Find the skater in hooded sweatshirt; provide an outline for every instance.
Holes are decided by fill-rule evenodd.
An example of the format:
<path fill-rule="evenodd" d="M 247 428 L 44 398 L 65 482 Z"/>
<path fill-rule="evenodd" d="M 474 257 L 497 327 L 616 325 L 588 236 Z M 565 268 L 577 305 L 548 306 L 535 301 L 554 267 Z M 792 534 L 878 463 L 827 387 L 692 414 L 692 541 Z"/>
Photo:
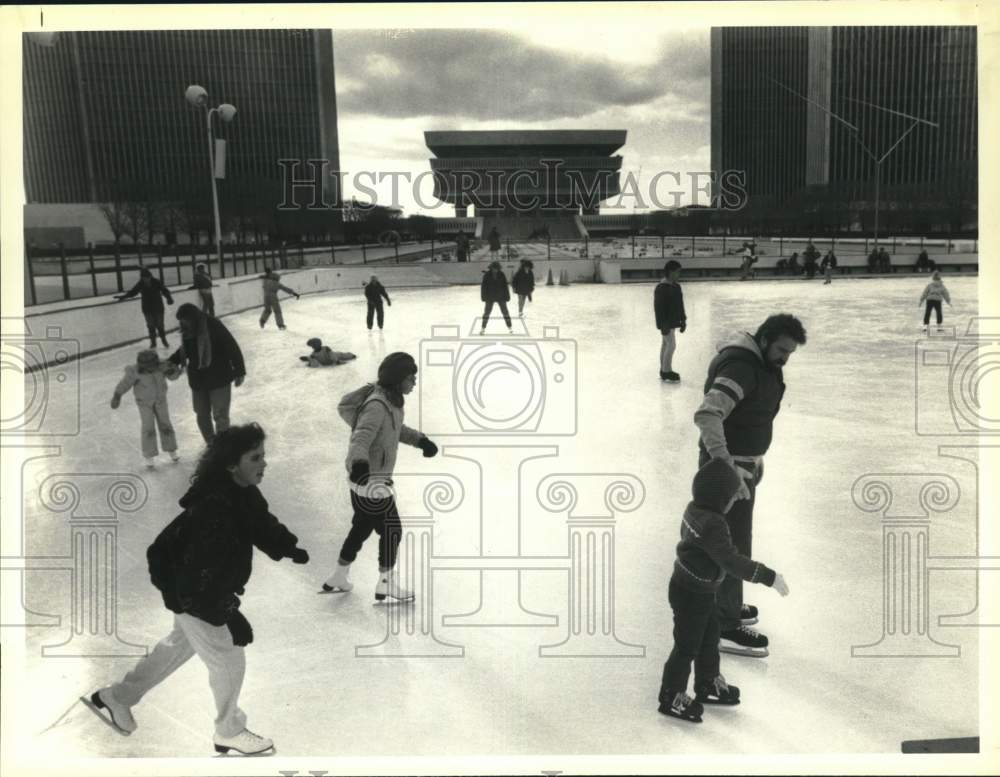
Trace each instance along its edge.
<path fill-rule="evenodd" d="M 156 350 L 148 349 L 139 352 L 135 364 L 126 366 L 124 376 L 116 386 L 110 404 L 112 409 L 119 409 L 122 395 L 133 389 L 141 421 L 141 447 L 147 469 L 152 469 L 159 451 L 157 445 L 157 429 L 163 449 L 175 463 L 179 459 L 174 431 L 170 421 L 167 400 L 167 380 L 177 380 L 182 370 L 171 361 L 161 362 Z"/>
<path fill-rule="evenodd" d="M 942 305 L 942 299 L 951 306 L 949 293 L 941 280 L 941 275 L 939 271 L 935 271 L 932 276 L 932 281 L 925 288 L 917 305 L 926 303 L 923 323 L 924 333 L 928 331 L 932 309 L 936 315 L 936 320 L 939 331 L 943 322 Z"/>
<path fill-rule="evenodd" d="M 782 369 L 798 346 L 806 343 L 806 333 L 801 321 L 788 314 L 777 314 L 766 318 L 754 335 L 739 333 L 721 347 L 709 365 L 702 404 L 693 416 L 699 431 L 699 468 L 712 459 L 722 459 L 741 476 L 742 482 L 736 501 L 726 516 L 733 543 L 741 555 L 751 556 L 752 524 L 756 488 L 763 476 L 763 458 L 771 443 L 773 426 L 785 390 Z M 717 599 L 721 634 L 720 651 L 757 657 L 768 656 L 768 638 L 748 626 L 757 622 L 757 608 L 744 604 L 741 579 L 727 575 L 720 587 Z"/>
<path fill-rule="evenodd" d="M 309 367 L 333 366 L 342 364 L 357 358 L 355 354 L 347 352 L 338 352 L 334 351 L 327 346 L 324 346 L 319 338 L 312 338 L 305 344 L 313 350 L 309 356 L 299 356 L 300 360 L 306 362 Z"/>
<path fill-rule="evenodd" d="M 271 750 L 273 742 L 246 729 L 246 715 L 238 704 L 246 666 L 244 647 L 254 641 L 252 627 L 240 609 L 240 598 L 251 575 L 254 546 L 276 561 L 289 557 L 297 565 L 309 562 L 307 550 L 297 547 L 297 537 L 272 515 L 258 487 L 265 470 L 264 432 L 256 423 L 231 428 L 219 434 L 202 455 L 187 492 L 179 502 L 184 511 L 163 530 L 146 552 L 151 580 L 162 595 L 165 606 L 175 614 L 172 631 L 120 681 L 91 694 L 90 703 L 98 709 L 107 709 L 115 726 L 127 735 L 138 728 L 131 709 L 151 690 L 196 654 L 206 664 L 216 707 L 214 745 L 217 752 L 237 751 L 248 755 Z"/>
<path fill-rule="evenodd" d="M 669 599 L 674 619 L 674 646 L 664 666 L 659 696 L 659 712 L 693 722 L 700 722 L 704 704 L 736 705 L 740 702 L 739 688 L 728 684 L 720 672 L 719 636 L 720 632 L 715 600 L 717 590 L 727 575 L 751 582 L 771 586 L 783 596 L 788 595 L 788 587 L 781 575 L 738 552 L 732 541 L 724 515 L 734 503 L 741 486 L 741 478 L 731 466 L 721 459 L 711 459 L 697 472 L 692 483 L 693 501 L 688 504 L 682 519 L 674 569 L 669 585 Z M 694 700 L 686 693 L 692 662 L 695 669 Z"/>
<path fill-rule="evenodd" d="M 346 462 L 353 510 L 352 526 L 341 548 L 336 570 L 321 587 L 326 592 L 348 592 L 354 587 L 347 574 L 363 544 L 374 530 L 379 536 L 379 578 L 375 590 L 375 600 L 384 600 L 387 596 L 399 600 L 413 599 L 413 593 L 398 584 L 394 571 L 402 529 L 394 498 L 392 478 L 399 442 L 422 449 L 423 457 L 434 457 L 438 451 L 437 446 L 423 434 L 403 424 L 404 397 L 416 386 L 417 365 L 412 356 L 403 352 L 394 352 L 385 357 L 378 370 L 378 382 L 349 393 L 342 398 L 338 411 L 344 419 L 353 425 Z"/>
<path fill-rule="evenodd" d="M 127 292 L 115 296 L 116 301 L 122 301 L 141 294 L 141 310 L 145 319 L 150 342 L 150 348 L 157 348 L 156 338 L 158 333 L 164 347 L 170 347 L 165 335 L 163 297 L 169 305 L 173 305 L 173 299 L 169 289 L 153 276 L 149 269 L 143 267 L 140 271 L 140 280 L 134 287 Z"/>
<path fill-rule="evenodd" d="M 272 269 L 265 267 L 265 274 L 257 277 L 262 281 L 264 309 L 259 321 L 260 327 L 263 329 L 273 310 L 279 330 L 285 330 L 281 306 L 277 296 L 279 291 L 284 291 L 299 299 L 300 295 L 292 289 L 281 284 L 279 275 L 274 273 Z"/>
<path fill-rule="evenodd" d="M 664 267 L 664 278 L 656 287 L 654 293 L 654 311 L 657 327 L 661 333 L 660 366 L 660 380 L 677 383 L 680 379 L 680 375 L 672 370 L 672 359 L 676 349 L 675 329 L 683 333 L 686 329 L 686 316 L 683 299 L 683 294 L 678 279 L 682 268 L 680 263 L 675 260 L 669 260 Z"/>

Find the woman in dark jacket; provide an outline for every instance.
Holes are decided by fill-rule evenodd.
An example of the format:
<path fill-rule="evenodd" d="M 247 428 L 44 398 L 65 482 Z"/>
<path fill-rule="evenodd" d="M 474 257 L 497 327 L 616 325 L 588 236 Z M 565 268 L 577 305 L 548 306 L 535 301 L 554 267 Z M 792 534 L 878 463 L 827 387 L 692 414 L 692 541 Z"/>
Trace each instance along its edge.
<path fill-rule="evenodd" d="M 512 333 L 512 323 L 506 303 L 510 298 L 507 278 L 501 269 L 501 265 L 497 260 L 489 264 L 489 269 L 484 275 L 481 286 L 481 300 L 485 303 L 485 307 L 482 322 L 481 334 L 485 334 L 486 327 L 494 304 L 498 304 L 509 332 Z"/>
<path fill-rule="evenodd" d="M 206 443 L 211 443 L 216 433 L 229 428 L 229 415 L 232 385 L 239 387 L 243 382 L 246 372 L 242 353 L 235 339 L 220 320 L 208 316 L 191 303 L 185 303 L 179 307 L 176 315 L 182 332 L 182 346 L 168 359 L 180 366 L 186 366 L 198 426 Z"/>
<path fill-rule="evenodd" d="M 138 728 L 130 710 L 149 691 L 196 654 L 205 662 L 217 710 L 214 739 L 215 751 L 225 753 L 232 749 L 245 754 L 261 753 L 273 748 L 273 742 L 246 729 L 246 716 L 237 703 L 245 672 L 244 647 L 253 641 L 252 627 L 240 610 L 240 598 L 251 575 L 254 546 L 276 561 L 286 557 L 301 565 L 308 562 L 309 554 L 297 545 L 297 538 L 268 511 L 268 504 L 258 488 L 266 467 L 263 430 L 255 423 L 224 430 L 204 452 L 186 493 L 179 503 L 185 510 L 164 529 L 147 551 L 150 575 L 167 608 L 175 613 L 173 630 L 119 682 L 93 693 L 89 700 L 97 709 L 107 709 L 114 725 L 127 734 Z"/>
<path fill-rule="evenodd" d="M 116 301 L 122 301 L 141 294 L 141 310 L 144 316 L 150 341 L 150 348 L 156 349 L 156 338 L 158 333 L 165 348 L 170 346 L 165 336 L 163 297 L 167 300 L 169 305 L 173 305 L 173 299 L 171 293 L 158 279 L 154 278 L 151 271 L 144 267 L 140 272 L 140 280 L 127 292 L 115 296 Z"/>
<path fill-rule="evenodd" d="M 519 317 L 523 318 L 523 311 L 525 300 L 531 301 L 535 283 L 535 279 L 533 275 L 533 264 L 530 260 L 522 259 L 518 270 L 514 275 L 512 279 L 512 286 L 518 297 L 518 309 Z"/>

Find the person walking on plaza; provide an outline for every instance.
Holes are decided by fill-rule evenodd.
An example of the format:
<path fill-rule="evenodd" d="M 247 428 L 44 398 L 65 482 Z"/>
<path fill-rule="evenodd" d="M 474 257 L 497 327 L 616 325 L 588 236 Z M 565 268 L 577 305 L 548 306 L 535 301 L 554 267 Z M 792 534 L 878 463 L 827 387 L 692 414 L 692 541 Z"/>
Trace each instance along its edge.
<path fill-rule="evenodd" d="M 490 263 L 488 271 L 484 273 L 481 285 L 481 300 L 485 304 L 480 335 L 485 334 L 488 321 L 494 304 L 498 305 L 508 328 L 508 332 L 512 334 L 512 324 L 507 305 L 510 298 L 510 292 L 507 279 L 501 268 L 500 262 L 496 261 Z"/>
<path fill-rule="evenodd" d="M 501 238 L 495 225 L 491 230 L 488 236 L 488 241 L 491 260 L 496 260 L 501 250 Z"/>
<path fill-rule="evenodd" d="M 188 290 L 197 290 L 201 301 L 202 309 L 209 316 L 215 316 L 214 299 L 213 294 L 211 290 L 214 285 L 210 276 L 207 271 L 205 264 L 197 264 L 193 279 L 193 284 Z"/>
<path fill-rule="evenodd" d="M 345 465 L 348 471 L 351 503 L 354 511 L 351 528 L 341 548 L 335 571 L 322 585 L 323 592 L 331 593 L 351 591 L 354 585 L 349 579 L 349 570 L 362 546 L 374 530 L 379 536 L 379 578 L 375 590 L 375 599 L 380 602 L 388 597 L 405 601 L 413 598 L 413 593 L 400 584 L 394 572 L 402 529 L 395 501 L 392 477 L 400 442 L 421 449 L 424 457 L 434 457 L 438 451 L 437 446 L 422 433 L 404 425 L 404 399 L 416 386 L 417 365 L 412 356 L 403 352 L 394 352 L 385 357 L 378 368 L 377 383 L 367 385 L 344 396 L 338 406 L 338 413 L 352 428 Z"/>
<path fill-rule="evenodd" d="M 524 317 L 523 311 L 526 300 L 531 302 L 535 284 L 535 279 L 533 273 L 533 262 L 527 259 L 521 259 L 518 271 L 514 274 L 511 284 L 518 297 L 518 313 L 520 318 Z"/>
<path fill-rule="evenodd" d="M 932 280 L 925 288 L 917 305 L 925 304 L 925 309 L 923 321 L 923 332 L 928 333 L 931 312 L 935 311 L 938 330 L 940 332 L 943 321 L 942 300 L 946 302 L 951 306 L 950 295 L 942 281 L 940 271 L 935 271 L 932 276 Z"/>
<path fill-rule="evenodd" d="M 157 430 L 164 451 L 168 453 L 174 462 L 178 462 L 177 443 L 173 427 L 170 420 L 167 399 L 167 379 L 176 380 L 181 374 L 180 368 L 172 362 L 161 362 L 156 351 L 149 349 L 138 352 L 135 365 L 127 365 L 123 377 L 116 386 L 110 404 L 112 409 L 118 409 L 123 395 L 132 389 L 141 420 L 140 441 L 146 468 L 153 469 L 159 452 L 157 444 Z"/>
<path fill-rule="evenodd" d="M 743 481 L 736 501 L 725 517 L 734 543 L 740 555 L 751 556 L 753 512 L 756 490 L 763 476 L 763 458 L 772 442 L 773 424 L 785 391 L 783 368 L 798 346 L 806 343 L 806 332 L 801 322 L 791 314 L 770 315 L 758 328 L 755 334 L 739 333 L 721 346 L 709 365 L 703 401 L 693 417 L 699 432 L 699 468 L 712 459 L 721 459 L 734 468 Z M 721 634 L 720 651 L 762 658 L 768 654 L 768 638 L 750 627 L 757 622 L 757 610 L 743 601 L 742 580 L 727 576 L 720 587 L 717 599 Z"/>
<path fill-rule="evenodd" d="M 282 330 L 286 329 L 283 318 L 280 303 L 277 296 L 279 291 L 284 291 L 299 299 L 300 295 L 292 289 L 281 284 L 279 275 L 273 272 L 271 268 L 265 267 L 265 273 L 258 278 L 262 280 L 264 309 L 259 321 L 260 327 L 263 329 L 273 310 L 278 328 Z"/>
<path fill-rule="evenodd" d="M 837 259 L 832 248 L 831 248 L 821 262 L 821 269 L 824 275 L 824 285 L 830 284 L 832 281 L 833 270 L 837 267 Z"/>
<path fill-rule="evenodd" d="M 163 530 L 148 549 L 147 557 L 151 581 L 161 593 L 165 607 L 174 613 L 173 628 L 122 680 L 91 694 L 90 703 L 96 711 L 106 709 L 114 726 L 127 735 L 138 729 L 131 710 L 150 691 L 197 654 L 205 664 L 216 707 L 214 749 L 221 754 L 234 750 L 247 756 L 273 749 L 273 741 L 248 730 L 246 713 L 238 705 L 246 667 L 245 648 L 254 638 L 251 624 L 240 609 L 240 598 L 249 580 L 255 546 L 277 562 L 287 557 L 297 564 L 308 563 L 309 553 L 298 546 L 298 538 L 271 513 L 259 488 L 266 466 L 263 429 L 254 423 L 231 428 L 219 434 L 202 455 L 187 492 L 178 502 L 184 511 Z"/>
<path fill-rule="evenodd" d="M 661 334 L 660 363 L 660 380 L 674 383 L 679 382 L 680 376 L 672 369 L 672 359 L 676 349 L 676 329 L 683 333 L 686 328 L 686 317 L 681 286 L 678 281 L 682 266 L 675 260 L 669 260 L 664 267 L 664 278 L 657 285 L 654 292 L 654 310 L 656 325 Z"/>
<path fill-rule="evenodd" d="M 229 331 L 219 319 L 208 316 L 191 303 L 184 303 L 178 309 L 176 316 L 182 332 L 182 346 L 170 356 L 170 361 L 186 369 L 198 426 L 205 442 L 209 445 L 217 433 L 229 428 L 229 413 L 231 402 L 231 387 L 242 385 L 246 372 L 243 356 L 238 344 Z"/>
<path fill-rule="evenodd" d="M 379 330 L 383 330 L 384 320 L 384 311 L 382 300 L 384 298 L 388 306 L 391 306 L 391 300 L 384 286 L 381 284 L 376 275 L 372 275 L 369 282 L 365 286 L 364 292 L 367 302 L 367 312 L 366 321 L 368 330 L 372 330 L 373 326 L 373 320 L 377 319 L 377 323 Z"/>
<path fill-rule="evenodd" d="M 170 347 L 165 335 L 164 316 L 164 307 L 162 298 L 166 298 L 168 305 L 173 305 L 173 298 L 168 288 L 158 279 L 154 278 L 151 271 L 143 267 L 140 271 L 140 280 L 127 292 L 115 296 L 116 301 L 122 301 L 141 294 L 141 310 L 144 316 L 150 341 L 150 348 L 154 350 L 157 346 L 156 338 L 158 333 L 164 347 Z"/>
<path fill-rule="evenodd" d="M 659 694 L 659 712 L 691 722 L 700 722 L 704 704 L 737 705 L 741 700 L 739 688 L 726 682 L 720 671 L 719 637 L 720 631 L 715 595 L 726 576 L 773 587 L 782 597 L 790 592 L 782 576 L 763 564 L 739 553 L 733 542 L 724 516 L 735 502 L 742 480 L 734 469 L 721 459 L 711 459 L 698 470 L 692 484 L 692 499 L 682 517 L 679 542 L 668 592 L 674 623 L 674 646 L 664 666 Z M 695 671 L 693 700 L 686 692 L 693 662 Z"/>
<path fill-rule="evenodd" d="M 460 230 L 456 238 L 456 254 L 457 262 L 468 262 L 469 241 L 463 230 Z"/>

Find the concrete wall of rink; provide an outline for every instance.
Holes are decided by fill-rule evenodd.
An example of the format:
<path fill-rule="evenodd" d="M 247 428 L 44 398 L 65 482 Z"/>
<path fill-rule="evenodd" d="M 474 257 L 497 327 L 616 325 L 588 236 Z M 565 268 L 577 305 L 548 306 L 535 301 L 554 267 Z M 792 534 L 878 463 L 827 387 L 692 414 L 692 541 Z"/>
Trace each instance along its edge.
<path fill-rule="evenodd" d="M 147 335 L 138 297 L 118 303 L 112 295 L 33 306 L 26 311 L 24 336 L 30 339 L 74 341 L 68 358 L 73 359 L 121 346 L 146 341 Z M 489 262 L 470 262 L 460 264 L 380 265 L 309 267 L 279 272 L 282 284 L 302 294 L 327 293 L 355 294 L 362 300 L 363 285 L 374 273 L 391 294 L 395 289 L 479 284 Z M 215 314 L 220 317 L 262 307 L 262 284 L 255 275 L 232 278 L 214 278 Z M 537 285 L 545 285 L 550 268 L 555 284 L 562 279 L 568 283 L 595 282 L 595 261 L 572 259 L 533 262 Z M 168 333 L 177 331 L 175 312 L 178 306 L 188 302 L 200 306 L 197 292 L 183 285 L 169 287 L 174 300 L 174 306 L 165 306 L 165 322 Z M 30 372 L 53 362 L 47 354 L 27 365 Z M 517 261 L 504 261 L 502 265 L 509 280 L 518 267 Z M 478 305 L 478 293 L 470 289 L 470 294 L 474 294 Z M 172 345 L 180 345 L 175 335 Z M 66 360 L 61 349 L 60 361 Z M 289 296 L 281 292 L 280 300 Z"/>

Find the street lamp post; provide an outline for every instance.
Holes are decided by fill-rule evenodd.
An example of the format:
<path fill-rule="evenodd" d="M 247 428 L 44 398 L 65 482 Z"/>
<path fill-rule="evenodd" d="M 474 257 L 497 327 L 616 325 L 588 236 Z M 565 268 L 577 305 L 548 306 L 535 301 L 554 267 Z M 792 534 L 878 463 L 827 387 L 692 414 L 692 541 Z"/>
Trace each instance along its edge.
<path fill-rule="evenodd" d="M 216 180 L 215 140 L 212 119 L 214 114 L 218 114 L 223 121 L 228 123 L 233 119 L 236 113 L 236 107 L 225 102 L 214 108 L 209 108 L 207 91 L 199 85 L 190 85 L 185 92 L 185 98 L 194 106 L 204 108 L 206 112 L 206 122 L 213 204 L 214 222 L 217 255 L 221 276 L 225 278 L 221 244 L 221 225 Z"/>

